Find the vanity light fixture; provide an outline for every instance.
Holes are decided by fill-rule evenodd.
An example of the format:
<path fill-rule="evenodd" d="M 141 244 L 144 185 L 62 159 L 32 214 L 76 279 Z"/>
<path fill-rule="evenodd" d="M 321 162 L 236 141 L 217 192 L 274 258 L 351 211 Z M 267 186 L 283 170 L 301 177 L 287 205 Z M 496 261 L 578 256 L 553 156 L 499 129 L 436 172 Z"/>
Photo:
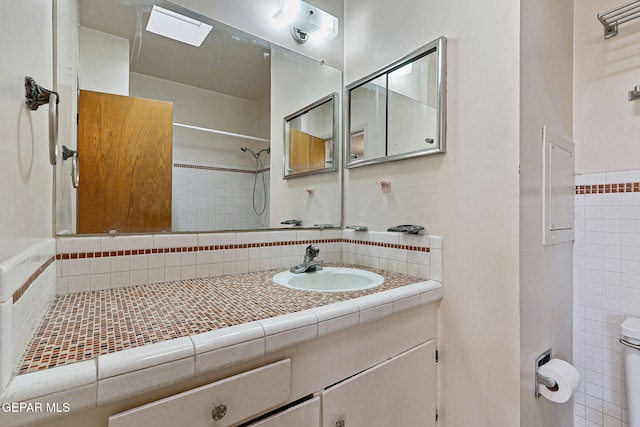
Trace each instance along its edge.
<path fill-rule="evenodd" d="M 147 31 L 185 43 L 198 47 L 200 46 L 213 27 L 207 24 L 158 6 L 154 5 L 152 9 L 146 29 Z"/>
<path fill-rule="evenodd" d="M 324 11 L 301 0 L 281 0 L 281 5 L 279 11 L 272 17 L 289 25 L 292 37 L 299 43 L 304 43 L 312 36 L 318 39 L 331 40 L 337 36 L 339 27 L 338 18 Z"/>

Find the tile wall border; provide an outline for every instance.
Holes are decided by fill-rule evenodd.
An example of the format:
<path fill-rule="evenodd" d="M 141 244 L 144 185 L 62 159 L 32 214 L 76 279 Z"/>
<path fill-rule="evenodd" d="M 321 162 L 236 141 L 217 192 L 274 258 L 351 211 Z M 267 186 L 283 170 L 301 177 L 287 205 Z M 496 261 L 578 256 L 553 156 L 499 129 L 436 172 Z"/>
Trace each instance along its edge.
<path fill-rule="evenodd" d="M 316 244 L 335 243 L 343 243 L 345 239 L 315 239 L 313 240 L 287 241 L 237 244 L 198 246 L 172 247 L 147 249 L 138 249 L 111 251 L 59 253 L 56 255 L 56 259 L 61 260 L 93 258 L 137 255 L 192 252 L 216 250 L 227 250 L 257 248 L 283 246 L 302 245 L 316 243 Z M 382 245 L 376 242 L 367 242 L 374 245 Z M 422 248 L 428 252 L 430 248 Z M 394 245 L 398 247 L 403 245 Z"/>
<path fill-rule="evenodd" d="M 54 256 L 52 256 L 44 262 L 20 287 L 20 288 L 15 291 L 12 296 L 13 304 L 17 303 L 20 298 L 24 295 L 29 288 L 40 276 L 56 259 Z"/>
<path fill-rule="evenodd" d="M 615 193 L 619 193 L 640 192 L 640 182 L 629 182 L 625 183 L 601 184 L 575 185 L 575 194 L 596 194 Z"/>

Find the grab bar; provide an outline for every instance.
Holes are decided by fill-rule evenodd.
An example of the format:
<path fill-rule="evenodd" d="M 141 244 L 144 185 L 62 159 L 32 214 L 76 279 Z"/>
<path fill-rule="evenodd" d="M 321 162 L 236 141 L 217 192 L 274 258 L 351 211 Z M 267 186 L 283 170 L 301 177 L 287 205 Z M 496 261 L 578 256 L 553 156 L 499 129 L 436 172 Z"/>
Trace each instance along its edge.
<path fill-rule="evenodd" d="M 52 91 L 45 89 L 36 83 L 32 77 L 25 76 L 25 94 L 27 107 L 31 110 L 37 110 L 40 105 L 49 104 L 49 157 L 51 165 L 56 165 L 58 153 L 58 110 L 59 96 L 57 92 Z"/>
<path fill-rule="evenodd" d="M 72 184 L 73 188 L 78 188 L 79 182 L 79 172 L 78 157 L 78 153 L 76 150 L 72 150 L 64 145 L 62 146 L 63 150 L 62 159 L 64 161 L 71 157 L 72 161 L 71 162 L 71 174 Z"/>

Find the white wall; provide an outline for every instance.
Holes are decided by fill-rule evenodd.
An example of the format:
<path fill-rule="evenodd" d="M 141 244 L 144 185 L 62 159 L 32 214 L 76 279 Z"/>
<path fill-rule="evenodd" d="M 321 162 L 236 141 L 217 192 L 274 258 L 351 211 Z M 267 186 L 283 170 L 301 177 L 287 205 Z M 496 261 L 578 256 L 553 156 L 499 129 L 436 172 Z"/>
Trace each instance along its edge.
<path fill-rule="evenodd" d="M 574 109 L 575 121 L 574 132 L 576 144 L 576 172 L 580 174 L 585 173 L 627 170 L 640 168 L 640 144 L 637 143 L 640 132 L 640 100 L 629 102 L 626 94 L 635 86 L 640 84 L 638 69 L 640 65 L 640 32 L 637 20 L 620 26 L 619 35 L 605 41 L 603 27 L 595 17 L 599 14 L 625 3 L 617 0 L 585 0 L 576 3 L 575 24 L 575 40 Z"/>
<path fill-rule="evenodd" d="M 273 46 L 271 59 L 272 67 L 271 94 L 271 184 L 270 192 L 271 202 L 271 227 L 281 227 L 280 222 L 289 219 L 301 219 L 304 225 L 325 224 L 341 225 L 341 181 L 342 167 L 334 172 L 286 179 L 282 179 L 284 147 L 283 118 L 338 90 L 338 99 L 341 99 L 342 78 L 340 71 L 309 59 L 302 60 L 299 56 L 290 55 L 288 50 Z M 340 165 L 340 153 L 334 153 L 336 164 Z M 314 196 L 310 197 L 305 189 L 314 188 Z"/>
<path fill-rule="evenodd" d="M 129 40 L 85 27 L 80 27 L 79 36 L 79 62 L 78 69 L 79 79 L 78 84 L 80 89 L 126 96 L 129 96 Z"/>
<path fill-rule="evenodd" d="M 422 224 L 431 233 L 443 236 L 444 270 L 443 274 L 445 294 L 441 305 L 439 339 L 440 361 L 440 425 L 448 427 L 467 426 L 516 426 L 520 424 L 519 371 L 518 206 L 519 116 L 519 5 L 506 0 L 490 2 L 461 1 L 447 2 L 404 0 L 389 2 L 381 0 L 355 0 L 345 2 L 345 83 L 350 83 L 401 57 L 442 35 L 448 37 L 447 154 L 347 170 L 345 185 L 345 224 L 367 224 L 372 230 L 382 230 L 397 224 Z M 383 193 L 375 182 L 382 179 L 391 181 L 391 193 Z"/>
<path fill-rule="evenodd" d="M 53 167 L 49 164 L 48 104 L 35 111 L 28 110 L 25 104 L 24 78 L 28 75 L 44 88 L 53 89 L 52 34 L 52 3 L 47 0 L 28 0 L 22 1 L 0 0 L 0 51 L 3 57 L 0 63 L 0 161 L 0 198 L 2 206 L 0 210 L 0 393 L 11 374 L 17 350 L 53 295 L 49 290 L 55 279 L 55 267 L 49 267 L 30 287 L 20 300 L 14 303 L 12 296 L 44 262 L 42 258 L 54 253 L 50 250 L 40 250 L 41 246 L 51 248 L 52 222 Z"/>
<path fill-rule="evenodd" d="M 637 265 L 639 258 L 637 250 L 638 204 L 637 193 L 603 192 L 576 195 L 576 224 L 579 228 L 576 236 L 574 282 L 574 352 L 577 366 L 585 382 L 576 399 L 575 426 L 628 426 L 622 346 L 617 341 L 620 332 L 619 325 L 626 316 L 640 317 L 640 307 L 637 297 Z M 640 83 L 638 72 L 640 68 L 640 28 L 637 21 L 620 25 L 618 35 L 605 41 L 603 26 L 597 21 L 596 15 L 625 3 L 614 0 L 575 1 L 574 59 L 574 135 L 576 146 L 576 185 L 632 184 L 640 180 L 640 148 L 637 141 L 640 128 L 640 101 L 628 101 L 627 92 Z"/>
<path fill-rule="evenodd" d="M 0 146 L 0 181 L 2 185 L 2 208 L 0 212 L 0 261 L 5 259 L 25 249 L 38 240 L 50 237 L 52 224 L 52 205 L 53 167 L 49 164 L 48 133 L 48 104 L 35 111 L 28 110 L 25 104 L 24 76 L 34 77 L 38 84 L 48 89 L 53 89 L 52 50 L 52 6 L 48 0 L 31 0 L 20 2 L 2 0 L 0 20 L 0 50 L 3 56 L 0 66 L 0 138 L 3 142 Z"/>
<path fill-rule="evenodd" d="M 536 357 L 551 347 L 554 356 L 572 363 L 572 241 L 548 246 L 542 246 L 542 206 L 543 170 L 542 127 L 546 126 L 571 140 L 572 130 L 572 37 L 573 3 L 546 0 L 533 3 L 521 1 L 520 60 L 520 225 L 520 371 L 521 427 L 572 426 L 572 402 L 561 405 L 534 398 L 534 364 Z"/>

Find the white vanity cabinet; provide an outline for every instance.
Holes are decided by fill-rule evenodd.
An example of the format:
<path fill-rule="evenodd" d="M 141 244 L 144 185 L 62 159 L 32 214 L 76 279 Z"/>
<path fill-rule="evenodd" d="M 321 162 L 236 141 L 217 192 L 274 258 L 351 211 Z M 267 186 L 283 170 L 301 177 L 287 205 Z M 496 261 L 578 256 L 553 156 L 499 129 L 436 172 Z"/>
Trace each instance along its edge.
<path fill-rule="evenodd" d="M 435 340 L 430 340 L 326 388 L 315 392 L 315 397 L 247 425 L 247 427 L 353 427 L 388 426 L 412 426 L 435 427 L 436 382 Z M 233 426 L 249 418 L 286 403 L 290 396 L 291 370 L 291 360 L 287 359 L 268 365 L 114 415 L 109 418 L 109 427 L 134 427 L 151 424 L 155 427 L 185 425 L 192 427 L 205 426 Z"/>
<path fill-rule="evenodd" d="M 325 390 L 321 393 L 322 403 L 322 427 L 410 426 L 431 427 L 435 426 L 436 396 L 435 342 L 433 340 L 418 346 Z"/>
<path fill-rule="evenodd" d="M 108 427 L 170 426 L 209 427 L 394 427 L 436 427 L 436 352 L 439 298 L 417 305 L 419 295 L 385 304 L 360 308 L 359 325 L 328 332 L 326 328 L 337 328 L 351 319 L 348 315 L 318 323 L 318 337 L 293 345 L 269 350 L 271 346 L 281 343 L 284 338 L 307 331 L 308 326 L 265 336 L 266 354 L 258 359 L 231 364 L 217 370 L 203 370 L 212 357 L 220 357 L 219 350 L 195 354 L 196 375 L 187 383 L 175 385 L 79 414 L 71 421 L 62 416 L 46 427 L 77 427 L 89 425 Z M 237 354 L 235 346 L 230 346 L 230 354 Z"/>
<path fill-rule="evenodd" d="M 247 427 L 355 427 L 390 426 L 406 427 L 410 426 L 435 427 L 436 393 L 435 341 L 431 340 L 323 390 L 313 398 L 262 420 L 248 425 Z"/>

